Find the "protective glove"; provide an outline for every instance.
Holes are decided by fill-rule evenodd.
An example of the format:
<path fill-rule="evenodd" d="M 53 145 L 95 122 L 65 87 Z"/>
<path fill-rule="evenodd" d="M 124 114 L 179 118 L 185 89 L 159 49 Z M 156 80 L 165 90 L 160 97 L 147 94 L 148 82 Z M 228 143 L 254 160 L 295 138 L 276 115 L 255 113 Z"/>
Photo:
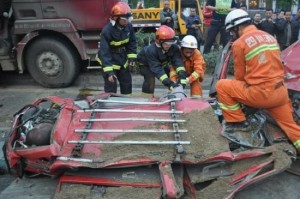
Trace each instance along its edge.
<path fill-rule="evenodd" d="M 180 79 L 186 79 L 187 77 L 187 75 L 185 71 L 182 70 L 178 72 L 178 75 Z"/>
<path fill-rule="evenodd" d="M 169 90 L 171 90 L 171 91 L 175 88 L 179 87 L 181 84 L 177 83 L 172 81 L 171 86 L 170 85 Z"/>
<path fill-rule="evenodd" d="M 187 81 L 187 75 L 185 71 L 181 71 L 179 72 L 178 73 L 178 77 L 179 75 L 178 82 L 179 83 L 183 86 L 184 89 L 186 87 Z"/>
<path fill-rule="evenodd" d="M 179 86 L 179 84 L 172 81 L 168 78 L 165 79 L 161 82 L 170 89 L 168 90 L 174 90 L 172 89 Z"/>

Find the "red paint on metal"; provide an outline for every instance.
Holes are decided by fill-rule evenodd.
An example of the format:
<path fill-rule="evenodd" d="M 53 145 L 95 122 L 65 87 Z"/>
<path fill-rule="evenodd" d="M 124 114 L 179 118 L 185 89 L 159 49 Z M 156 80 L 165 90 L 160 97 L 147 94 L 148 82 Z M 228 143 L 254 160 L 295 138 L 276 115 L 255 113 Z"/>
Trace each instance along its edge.
<path fill-rule="evenodd" d="M 185 173 L 183 181 L 184 189 L 185 187 L 186 194 L 188 194 L 188 195 L 193 197 L 193 199 L 197 199 L 197 191 L 195 187 L 191 182 L 189 176 Z"/>
<path fill-rule="evenodd" d="M 171 164 L 168 162 L 162 162 L 159 164 L 159 168 L 163 185 L 164 191 L 165 196 L 168 198 L 176 198 L 177 194 L 177 190 L 175 184 L 177 183 L 173 180 L 175 179 L 171 176 L 168 175 L 170 175 L 172 171 Z"/>
<path fill-rule="evenodd" d="M 293 44 L 286 49 L 282 51 L 281 55 L 283 63 L 285 67 L 285 72 L 286 74 L 290 74 L 290 79 L 287 75 L 286 84 L 288 89 L 296 91 L 300 91 L 300 63 L 299 59 L 300 51 L 300 42 L 299 40 Z M 291 75 L 293 76 L 291 79 Z"/>
<path fill-rule="evenodd" d="M 274 162 L 274 159 L 272 159 L 268 161 L 257 165 L 252 166 L 249 168 L 244 172 L 243 172 L 239 175 L 234 178 L 231 182 L 231 184 L 233 184 L 237 183 L 241 181 L 251 174 L 256 172 L 262 169 L 266 166 Z"/>

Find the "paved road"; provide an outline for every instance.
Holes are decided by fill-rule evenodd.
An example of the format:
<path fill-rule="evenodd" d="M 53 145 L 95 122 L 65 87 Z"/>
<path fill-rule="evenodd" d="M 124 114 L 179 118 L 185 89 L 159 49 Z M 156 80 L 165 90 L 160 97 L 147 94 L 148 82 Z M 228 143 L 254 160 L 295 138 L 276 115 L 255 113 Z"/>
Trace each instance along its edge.
<path fill-rule="evenodd" d="M 83 95 L 99 93 L 103 91 L 103 83 L 101 77 L 96 70 L 93 72 L 85 73 L 78 78 L 74 85 L 68 88 L 60 89 L 45 89 L 35 83 L 29 75 L 20 75 L 12 73 L 5 73 L 0 74 L 0 147 L 3 143 L 3 132 L 8 131 L 11 121 L 12 115 L 25 105 L 32 102 L 36 99 L 44 96 L 55 95 L 65 97 L 77 98 Z M 300 177 L 284 172 L 249 187 L 235 196 L 238 199 L 251 199 L 255 198 L 264 199 L 300 199 Z M 45 178 L 16 180 L 13 176 L 5 175 L 0 175 L 0 199 L 6 199 L 8 195 L 12 199 L 28 199 L 47 198 L 51 199 L 57 183 L 57 180 L 53 179 L 45 180 Z M 134 93 L 139 95 L 142 78 L 139 76 L 134 76 Z M 166 89 L 158 83 L 158 89 L 156 89 L 156 95 L 159 96 L 166 92 Z M 203 84 L 205 89 L 209 88 L 210 81 L 210 77 L 208 77 Z M 3 157 L 0 152 L 0 166 L 4 164 Z M 39 195 L 43 187 L 48 187 L 48 190 L 43 190 L 43 196 Z M 17 185 L 24 188 L 19 190 L 16 189 Z M 25 194 L 21 194 L 25 187 L 27 191 Z M 205 92 L 205 96 L 207 96 L 207 90 Z"/>

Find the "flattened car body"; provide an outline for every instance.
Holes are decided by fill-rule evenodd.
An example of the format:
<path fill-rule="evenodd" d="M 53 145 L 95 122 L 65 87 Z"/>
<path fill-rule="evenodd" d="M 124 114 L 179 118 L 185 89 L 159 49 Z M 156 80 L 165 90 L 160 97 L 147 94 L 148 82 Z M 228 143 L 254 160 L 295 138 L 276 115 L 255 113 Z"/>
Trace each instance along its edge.
<path fill-rule="evenodd" d="M 55 97 L 42 98 L 23 108 L 15 115 L 13 125 L 7 141 L 5 153 L 10 168 L 17 170 L 21 177 L 25 171 L 61 177 L 59 187 L 66 183 L 72 183 L 103 186 L 107 188 L 112 186 L 121 188 L 126 187 L 142 188 L 146 190 L 153 189 L 155 193 L 152 198 L 179 198 L 183 197 L 196 198 L 211 198 L 215 186 L 222 187 L 218 196 L 231 199 L 236 192 L 248 185 L 285 170 L 291 163 L 290 156 L 281 148 L 294 150 L 288 143 L 282 147 L 269 146 L 258 149 L 251 148 L 243 150 L 232 151 L 226 139 L 220 135 L 220 124 L 209 101 L 189 98 L 177 98 L 173 96 L 167 96 L 164 100 L 126 97 L 107 94 L 89 97 L 85 100 L 77 101 Z M 52 126 L 49 144 L 33 144 L 27 140 L 28 133 L 46 123 Z M 279 165 L 275 159 L 279 156 L 283 156 L 284 163 Z"/>

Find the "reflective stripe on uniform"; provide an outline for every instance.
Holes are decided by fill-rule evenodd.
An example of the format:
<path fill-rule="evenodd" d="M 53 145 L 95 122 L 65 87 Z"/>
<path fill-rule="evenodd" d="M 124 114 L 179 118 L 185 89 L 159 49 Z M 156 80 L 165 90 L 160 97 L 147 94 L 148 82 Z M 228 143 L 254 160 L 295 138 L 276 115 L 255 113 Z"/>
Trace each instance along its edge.
<path fill-rule="evenodd" d="M 293 143 L 296 148 L 300 148 L 300 140 L 297 140 L 297 141 Z"/>
<path fill-rule="evenodd" d="M 185 68 L 182 66 L 176 68 L 176 72 L 183 71 L 185 71 Z"/>
<path fill-rule="evenodd" d="M 194 71 L 191 75 L 196 79 L 200 78 L 199 77 L 199 74 L 195 72 Z"/>
<path fill-rule="evenodd" d="M 129 42 L 129 38 L 119 41 L 112 41 L 111 40 L 110 45 L 115 46 L 120 46 L 124 44 Z"/>
<path fill-rule="evenodd" d="M 127 54 L 127 58 L 137 58 L 137 54 Z"/>
<path fill-rule="evenodd" d="M 105 66 L 104 68 L 103 66 L 103 71 L 106 72 L 113 71 L 113 66 Z"/>
<path fill-rule="evenodd" d="M 102 63 L 98 56 L 99 55 L 96 55 L 95 59 L 101 66 L 102 64 Z"/>
<path fill-rule="evenodd" d="M 245 59 L 248 61 L 249 60 L 255 56 L 265 51 L 270 50 L 279 50 L 279 48 L 277 44 L 265 44 L 260 46 L 259 46 L 255 48 L 245 55 Z"/>
<path fill-rule="evenodd" d="M 158 79 L 161 81 L 161 82 L 169 77 L 165 74 L 163 75 Z"/>
<path fill-rule="evenodd" d="M 221 109 L 226 110 L 233 110 L 234 111 L 240 109 L 240 104 L 238 103 L 234 105 L 231 106 L 223 104 L 224 103 L 218 103 Z"/>
<path fill-rule="evenodd" d="M 116 70 L 120 70 L 121 68 L 121 66 L 117 65 L 112 65 L 113 69 Z"/>
<path fill-rule="evenodd" d="M 124 65 L 125 70 L 128 66 L 128 59 Z"/>
<path fill-rule="evenodd" d="M 182 84 L 187 84 L 187 80 L 185 79 L 181 79 L 180 82 Z"/>

